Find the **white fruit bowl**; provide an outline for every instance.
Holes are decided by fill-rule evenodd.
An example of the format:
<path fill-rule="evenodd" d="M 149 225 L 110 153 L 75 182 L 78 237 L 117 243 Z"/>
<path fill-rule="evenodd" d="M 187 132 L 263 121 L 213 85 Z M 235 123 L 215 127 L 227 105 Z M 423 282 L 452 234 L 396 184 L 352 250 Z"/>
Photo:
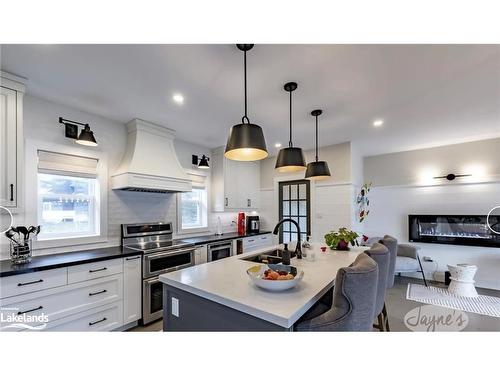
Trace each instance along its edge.
<path fill-rule="evenodd" d="M 250 279 L 257 287 L 270 291 L 282 291 L 290 289 L 295 287 L 302 280 L 304 273 L 295 267 L 279 264 L 272 264 L 268 265 L 257 265 L 250 268 L 246 271 Z M 289 280 L 269 280 L 263 279 L 264 272 L 269 269 L 276 271 L 286 271 L 294 275 L 294 278 Z"/>

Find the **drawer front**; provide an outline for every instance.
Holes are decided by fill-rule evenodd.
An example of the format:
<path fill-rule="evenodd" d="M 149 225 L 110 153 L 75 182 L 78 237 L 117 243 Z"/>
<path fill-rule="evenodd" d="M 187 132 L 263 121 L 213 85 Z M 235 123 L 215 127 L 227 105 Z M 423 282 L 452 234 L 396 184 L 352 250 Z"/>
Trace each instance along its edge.
<path fill-rule="evenodd" d="M 243 246 L 244 248 L 248 248 L 253 247 L 258 245 L 259 240 L 257 236 L 251 236 L 253 237 L 248 237 L 243 239 Z"/>
<path fill-rule="evenodd" d="M 272 236 L 268 234 L 264 235 L 258 235 L 250 237 L 244 238 L 243 241 L 243 246 L 244 250 L 254 250 L 262 247 L 271 246 L 272 244 Z"/>
<path fill-rule="evenodd" d="M 44 331 L 63 331 L 76 332 L 99 331 L 110 331 L 120 327 L 123 325 L 123 306 L 121 302 L 118 302 L 111 304 L 87 311 L 84 313 L 74 315 L 70 317 L 49 323 Z"/>
<path fill-rule="evenodd" d="M 63 287 L 41 292 L 33 293 L 23 296 L 3 299 L 1 308 L 4 314 L 11 314 L 15 317 L 21 315 L 27 319 L 34 321 L 35 317 L 47 316 L 49 322 L 74 314 L 100 306 L 123 300 L 123 275 L 119 274 L 95 280 L 84 282 L 77 285 L 68 285 Z M 2 322 L 0 328 L 6 330 L 10 330 L 9 323 Z"/>
<path fill-rule="evenodd" d="M 5 277 L 0 279 L 0 299 L 38 291 L 56 287 L 62 286 L 67 284 L 67 267 L 56 269 Z"/>
<path fill-rule="evenodd" d="M 268 246 L 272 246 L 273 242 L 273 240 L 272 235 L 268 234 L 264 235 L 262 235 L 258 236 L 260 244 L 260 246 L 264 247 Z"/>
<path fill-rule="evenodd" d="M 123 259 L 120 258 L 104 261 L 84 264 L 76 266 L 68 267 L 68 284 L 90 280 L 107 276 L 123 272 Z"/>

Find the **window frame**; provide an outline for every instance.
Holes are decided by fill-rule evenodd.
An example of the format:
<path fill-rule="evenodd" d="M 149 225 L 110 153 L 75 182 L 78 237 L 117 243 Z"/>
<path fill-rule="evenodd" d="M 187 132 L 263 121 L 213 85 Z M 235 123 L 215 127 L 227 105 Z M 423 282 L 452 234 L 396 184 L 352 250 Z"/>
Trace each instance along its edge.
<path fill-rule="evenodd" d="M 201 189 L 205 190 L 206 198 L 206 203 L 204 211 L 202 215 L 204 216 L 204 225 L 199 227 L 187 228 L 182 228 L 182 193 L 177 193 L 177 233 L 180 235 L 196 233 L 205 233 L 209 232 L 210 218 L 209 219 L 210 207 L 210 192 L 209 190 L 210 182 L 207 174 L 200 171 L 192 170 L 186 170 L 188 176 L 192 177 L 192 180 L 198 180 L 192 182 L 192 189 Z M 203 182 L 198 181 L 201 179 Z"/>
<path fill-rule="evenodd" d="M 50 152 L 67 154 L 82 157 L 93 158 L 98 160 L 97 167 L 97 185 L 99 190 L 97 196 L 99 201 L 95 208 L 95 216 L 100 222 L 96 224 L 100 232 L 96 235 L 90 235 L 48 239 L 37 239 L 34 243 L 34 248 L 39 250 L 62 247 L 86 245 L 90 245 L 100 243 L 104 243 L 108 241 L 108 159 L 105 153 L 84 148 L 72 146 L 57 144 L 30 139 L 26 139 L 26 181 L 33 181 L 37 183 L 27 184 L 25 194 L 26 199 L 25 218 L 25 222 L 29 225 L 33 225 L 38 222 L 39 213 L 38 198 L 38 151 L 42 150 Z"/>
<path fill-rule="evenodd" d="M 86 195 L 90 198 L 89 203 L 92 214 L 89 225 L 92 228 L 94 228 L 92 232 L 87 232 L 83 235 L 77 235 L 69 233 L 63 234 L 53 234 L 38 236 L 39 241 L 57 240 L 77 238 L 81 238 L 92 237 L 100 235 L 99 230 L 100 232 L 99 224 L 100 222 L 98 206 L 100 205 L 100 194 L 99 182 L 97 178 L 94 177 L 95 183 L 92 194 Z M 40 194 L 38 189 L 40 174 L 55 176 L 57 175 L 70 178 L 76 176 L 67 175 L 62 173 L 60 174 L 53 174 L 46 172 L 38 172 L 37 177 L 37 223 L 41 222 L 40 220 L 43 203 L 40 196 L 52 196 L 49 194 Z M 63 194 L 54 194 L 59 196 L 63 196 Z M 82 179 L 87 177 L 78 177 Z M 67 198 L 71 196 L 68 194 Z"/>

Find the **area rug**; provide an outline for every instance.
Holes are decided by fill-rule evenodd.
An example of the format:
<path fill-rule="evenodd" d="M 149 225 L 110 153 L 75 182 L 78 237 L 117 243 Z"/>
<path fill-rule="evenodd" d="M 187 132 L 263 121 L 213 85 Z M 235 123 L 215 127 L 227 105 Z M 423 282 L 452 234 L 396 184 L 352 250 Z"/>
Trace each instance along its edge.
<path fill-rule="evenodd" d="M 473 313 L 495 317 L 500 317 L 500 298 L 484 295 L 480 295 L 476 298 L 464 297 L 457 296 L 449 293 L 447 289 L 430 286 L 426 287 L 422 285 L 414 284 L 408 284 L 406 296 L 407 299 L 422 303 L 445 307 Z"/>

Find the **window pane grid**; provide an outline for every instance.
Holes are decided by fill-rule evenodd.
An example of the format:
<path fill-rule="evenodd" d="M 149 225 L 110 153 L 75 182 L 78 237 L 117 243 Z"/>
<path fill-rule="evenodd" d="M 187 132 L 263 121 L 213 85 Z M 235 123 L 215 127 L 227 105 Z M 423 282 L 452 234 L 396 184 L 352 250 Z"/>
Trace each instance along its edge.
<path fill-rule="evenodd" d="M 83 237 L 99 235 L 98 214 L 98 198 L 97 194 L 98 188 L 96 178 L 90 178 L 41 173 L 38 174 L 38 221 L 41 227 L 40 239 L 49 239 Z"/>

